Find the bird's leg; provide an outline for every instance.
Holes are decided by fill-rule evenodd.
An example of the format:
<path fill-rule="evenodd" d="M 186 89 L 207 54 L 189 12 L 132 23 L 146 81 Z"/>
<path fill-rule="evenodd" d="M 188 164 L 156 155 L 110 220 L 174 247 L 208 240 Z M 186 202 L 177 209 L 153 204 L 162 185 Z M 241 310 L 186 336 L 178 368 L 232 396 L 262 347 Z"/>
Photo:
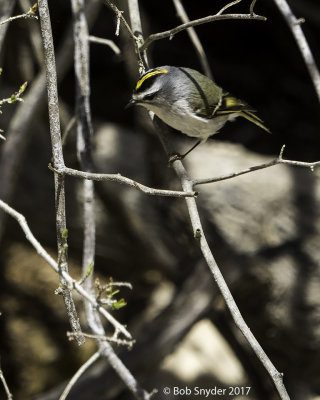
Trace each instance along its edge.
<path fill-rule="evenodd" d="M 180 160 L 182 160 L 193 150 L 203 141 L 200 140 L 196 142 L 186 153 L 182 154 L 182 155 L 178 153 L 173 153 L 175 154 L 170 155 L 169 160 L 169 164 L 171 164 L 175 161 Z"/>

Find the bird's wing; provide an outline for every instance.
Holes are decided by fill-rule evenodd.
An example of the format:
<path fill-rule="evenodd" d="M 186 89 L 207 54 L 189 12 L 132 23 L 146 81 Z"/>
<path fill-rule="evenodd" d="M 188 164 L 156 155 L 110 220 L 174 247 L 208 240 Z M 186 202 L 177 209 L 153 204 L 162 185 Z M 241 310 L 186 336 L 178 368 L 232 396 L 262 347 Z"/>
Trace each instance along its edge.
<path fill-rule="evenodd" d="M 270 133 L 269 129 L 264 125 L 262 120 L 256 115 L 256 111 L 252 108 L 245 102 L 231 95 L 227 92 L 223 92 L 220 106 L 217 109 L 213 117 L 215 116 L 231 114 L 237 114 L 248 120 L 266 131 Z"/>

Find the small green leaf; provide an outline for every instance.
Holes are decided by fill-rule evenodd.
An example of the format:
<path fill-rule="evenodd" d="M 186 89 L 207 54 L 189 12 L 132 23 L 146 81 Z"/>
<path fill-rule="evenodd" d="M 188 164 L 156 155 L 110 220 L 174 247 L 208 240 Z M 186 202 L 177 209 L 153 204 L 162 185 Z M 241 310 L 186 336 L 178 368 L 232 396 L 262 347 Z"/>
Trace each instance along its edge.
<path fill-rule="evenodd" d="M 4 69 L 0 67 L 0 76 L 2 74 L 3 70 Z"/>
<path fill-rule="evenodd" d="M 112 308 L 116 310 L 120 310 L 118 309 L 122 308 L 128 304 L 126 303 L 125 299 L 122 298 L 116 302 L 112 304 Z"/>
<path fill-rule="evenodd" d="M 62 237 L 63 239 L 67 239 L 68 237 L 68 229 L 65 229 L 62 233 Z"/>
<path fill-rule="evenodd" d="M 92 261 L 88 267 L 86 273 L 86 277 L 89 277 L 92 273 L 94 266 L 94 261 Z"/>

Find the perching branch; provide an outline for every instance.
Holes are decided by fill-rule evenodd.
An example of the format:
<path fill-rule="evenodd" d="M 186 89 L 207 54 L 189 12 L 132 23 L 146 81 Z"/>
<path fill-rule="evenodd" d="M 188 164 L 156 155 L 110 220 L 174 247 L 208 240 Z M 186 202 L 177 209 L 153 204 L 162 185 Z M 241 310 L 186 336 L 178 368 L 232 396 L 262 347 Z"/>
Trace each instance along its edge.
<path fill-rule="evenodd" d="M 308 43 L 301 27 L 301 23 L 305 21 L 302 19 L 297 19 L 292 12 L 286 0 L 274 0 L 275 3 L 284 17 L 296 41 L 303 58 L 308 70 L 314 86 L 316 92 L 320 102 L 320 74 L 313 56 Z"/>
<path fill-rule="evenodd" d="M 197 192 L 193 191 L 189 192 L 160 189 L 152 188 L 144 185 L 129 178 L 125 177 L 120 174 L 108 174 L 87 172 L 73 169 L 68 167 L 64 166 L 58 169 L 52 167 L 49 163 L 49 168 L 58 174 L 65 175 L 73 176 L 78 178 L 87 179 L 98 181 L 107 181 L 114 182 L 127 185 L 133 187 L 142 192 L 149 195 L 155 196 L 178 197 L 193 197 L 197 196 Z"/>
<path fill-rule="evenodd" d="M 43 42 L 46 74 L 48 99 L 49 119 L 53 159 L 55 168 L 62 168 L 64 164 L 60 128 L 57 83 L 56 68 L 50 17 L 47 0 L 39 0 L 39 12 L 42 38 Z M 70 323 L 73 331 L 78 334 L 77 341 L 79 345 L 83 344 L 85 340 L 81 333 L 81 329 L 71 291 L 68 287 L 62 273 L 68 273 L 67 236 L 65 202 L 65 183 L 64 176 L 56 173 L 54 177 L 55 187 L 56 223 L 58 253 L 61 257 L 61 265 L 60 280 L 62 292 Z"/>
<path fill-rule="evenodd" d="M 282 164 L 290 165 L 295 166 L 299 166 L 309 168 L 313 171 L 314 168 L 320 165 L 320 161 L 312 162 L 306 162 L 284 159 L 283 157 L 283 153 L 286 145 L 283 145 L 280 152 L 279 156 L 269 162 L 254 166 L 248 168 L 240 171 L 221 176 L 212 178 L 195 179 L 192 181 L 194 186 L 203 184 L 212 183 L 233 178 L 244 174 L 263 169 L 268 168 L 275 165 Z"/>

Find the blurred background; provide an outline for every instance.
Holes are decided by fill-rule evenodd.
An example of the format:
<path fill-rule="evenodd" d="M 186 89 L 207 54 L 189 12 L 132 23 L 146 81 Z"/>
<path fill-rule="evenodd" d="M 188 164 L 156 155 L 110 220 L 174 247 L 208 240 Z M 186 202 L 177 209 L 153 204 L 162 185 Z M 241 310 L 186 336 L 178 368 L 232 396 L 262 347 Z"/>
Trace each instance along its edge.
<path fill-rule="evenodd" d="M 95 183 L 97 232 L 96 273 L 102 283 L 110 279 L 132 282 L 133 290 L 122 289 L 120 294 L 128 304 L 113 315 L 128 328 L 137 342 L 132 350 L 117 348 L 118 354 L 145 389 L 159 388 L 155 399 L 191 399 L 200 397 L 166 395 L 162 393 L 164 387 L 226 388 L 224 399 L 279 399 L 271 381 L 234 324 L 194 240 L 185 204 L 181 199 L 149 197 L 131 188 L 110 183 Z M 281 165 L 222 182 L 197 187 L 200 215 L 214 255 L 246 322 L 278 370 L 284 373 L 284 382 L 292 400 L 320 399 L 320 274 L 319 263 L 320 217 L 319 213 L 320 189 L 319 171 Z M 267 22 L 238 20 L 221 21 L 198 26 L 196 30 L 207 54 L 215 81 L 224 88 L 253 106 L 272 132 L 268 134 L 245 120 L 227 124 L 214 138 L 191 153 L 184 162 L 193 179 L 218 176 L 269 161 L 277 156 L 285 143 L 284 158 L 306 161 L 320 160 L 320 121 L 319 102 L 298 48 L 285 21 L 273 2 L 259 0 L 254 12 L 267 17 Z M 16 222 L 0 213 L 0 344 L 1 366 L 15 399 L 57 399 L 62 388 L 80 366 L 95 350 L 95 343 L 89 340 L 81 349 L 67 340 L 66 333 L 69 327 L 62 299 L 54 294 L 59 279 L 29 245 Z M 9 96 L 25 81 L 30 82 L 22 104 L 3 105 L 0 126 L 8 140 L 0 142 L 0 198 L 25 215 L 32 231 L 49 253 L 56 258 L 55 215 L 53 177 L 47 166 L 51 159 L 51 151 L 39 26 L 39 20 L 23 19 L 10 23 L 0 49 L 0 66 L 4 69 L 0 81 L 0 99 Z M 93 154 L 96 171 L 108 173 L 120 173 L 151 187 L 179 189 L 179 184 L 146 113 L 140 109 L 124 110 L 139 74 L 132 44 L 123 27 L 115 37 L 116 20 L 110 9 L 99 0 L 87 0 L 90 35 L 113 40 L 122 52 L 116 56 L 109 47 L 91 43 L 91 104 L 95 135 Z M 69 2 L 58 0 L 50 3 L 58 73 L 62 131 L 66 128 L 74 113 L 75 98 L 71 12 Z M 125 400 L 133 398 L 103 359 L 89 370 L 70 393 L 69 399 L 108 399 Z M 151 67 L 169 64 L 202 70 L 186 31 L 152 44 L 148 54 Z M 80 181 L 67 177 L 67 220 L 69 232 L 70 271 L 74 277 L 80 277 L 83 238 Z M 181 23 L 171 0 L 153 2 L 140 0 L 144 36 L 171 28 Z M 302 27 L 318 66 L 320 62 L 320 3 L 316 0 L 288 0 L 296 17 L 306 19 Z M 228 2 L 222 0 L 193 2 L 185 0 L 184 5 L 191 20 L 215 13 Z M 66 139 L 64 151 L 67 166 L 79 168 L 76 155 L 76 133 L 73 129 Z M 20 14 L 34 3 L 26 0 L 11 0 L 12 15 Z M 188 149 L 194 142 L 173 132 L 176 149 Z M 248 13 L 250 1 L 245 1 L 229 9 L 230 13 Z M 5 14 L 9 2 L 0 0 L 0 16 Z M 249 393 L 228 391 L 230 387 L 251 388 Z M 128 20 L 126 1 L 116 2 Z M 76 298 L 84 330 L 81 299 Z M 0 386 L 0 398 L 6 396 Z"/>

